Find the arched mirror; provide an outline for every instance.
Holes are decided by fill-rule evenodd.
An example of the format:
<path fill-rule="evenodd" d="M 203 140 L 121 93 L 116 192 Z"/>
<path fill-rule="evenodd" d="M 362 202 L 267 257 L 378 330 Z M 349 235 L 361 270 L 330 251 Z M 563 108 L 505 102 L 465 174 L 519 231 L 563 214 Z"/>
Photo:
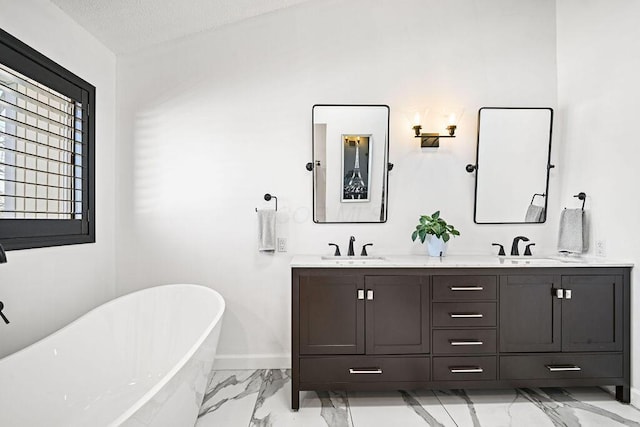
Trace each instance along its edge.
<path fill-rule="evenodd" d="M 474 222 L 480 224 L 539 223 L 544 223 L 546 218 L 549 182 L 550 159 L 553 112 L 552 108 L 508 108 L 484 107 L 479 110 L 478 121 L 478 136 L 476 165 L 467 165 L 467 171 L 476 173 Z"/>

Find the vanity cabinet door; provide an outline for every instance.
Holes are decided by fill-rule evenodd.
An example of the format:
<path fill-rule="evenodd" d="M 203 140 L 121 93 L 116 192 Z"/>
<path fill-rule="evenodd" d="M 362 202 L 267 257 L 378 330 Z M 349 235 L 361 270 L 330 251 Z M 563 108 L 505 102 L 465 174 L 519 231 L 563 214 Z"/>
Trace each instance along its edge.
<path fill-rule="evenodd" d="M 561 281 L 560 277 L 553 275 L 511 275 L 509 276 L 500 276 L 500 352 L 549 352 L 561 350 L 561 300 L 555 296 L 555 289 L 560 287 Z"/>
<path fill-rule="evenodd" d="M 362 275 L 336 273 L 334 274 L 299 276 L 299 300 L 300 304 L 299 319 L 300 354 L 363 354 L 365 349 L 364 330 L 364 281 Z"/>
<path fill-rule="evenodd" d="M 429 352 L 429 290 L 428 277 L 404 275 L 406 276 L 369 276 L 365 277 L 366 299 L 366 354 L 416 354 Z"/>
<path fill-rule="evenodd" d="M 623 311 L 623 297 L 622 280 L 621 276 L 601 275 L 562 276 L 562 284 L 565 294 L 562 304 L 562 351 L 622 351 L 623 347 L 622 321 Z M 570 291 L 570 299 L 566 294 Z"/>

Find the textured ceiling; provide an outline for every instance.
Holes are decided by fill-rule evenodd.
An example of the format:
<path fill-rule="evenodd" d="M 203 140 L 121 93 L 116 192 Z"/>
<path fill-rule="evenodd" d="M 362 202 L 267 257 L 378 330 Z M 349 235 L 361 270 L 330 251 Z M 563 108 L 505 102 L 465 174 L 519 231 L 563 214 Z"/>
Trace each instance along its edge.
<path fill-rule="evenodd" d="M 75 20 L 115 53 L 130 53 L 153 45 L 218 27 L 308 1 L 307 0 L 89 0 L 50 0 Z"/>

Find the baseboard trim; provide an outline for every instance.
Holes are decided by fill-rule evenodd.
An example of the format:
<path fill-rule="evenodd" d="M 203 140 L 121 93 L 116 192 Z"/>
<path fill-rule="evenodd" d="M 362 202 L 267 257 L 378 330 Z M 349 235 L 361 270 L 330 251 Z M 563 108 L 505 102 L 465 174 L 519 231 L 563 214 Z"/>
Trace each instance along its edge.
<path fill-rule="evenodd" d="M 258 354 L 248 355 L 226 354 L 224 355 L 217 355 L 215 360 L 213 369 L 220 370 L 263 369 L 291 369 L 291 358 L 290 354 Z"/>
<path fill-rule="evenodd" d="M 631 400 L 630 404 L 636 408 L 640 408 L 640 390 L 637 389 L 632 387 L 631 390 Z"/>

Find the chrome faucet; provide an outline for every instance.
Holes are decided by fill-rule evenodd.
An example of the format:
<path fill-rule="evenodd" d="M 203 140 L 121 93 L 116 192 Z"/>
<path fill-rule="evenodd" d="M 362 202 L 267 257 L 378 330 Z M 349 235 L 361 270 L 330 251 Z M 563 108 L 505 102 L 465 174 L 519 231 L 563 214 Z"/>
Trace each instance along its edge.
<path fill-rule="evenodd" d="M 355 256 L 354 247 L 355 238 L 354 236 L 350 236 L 348 251 L 347 257 L 348 256 Z"/>
<path fill-rule="evenodd" d="M 512 245 L 511 252 L 511 256 L 519 256 L 519 252 L 518 247 L 519 242 L 522 241 L 526 242 L 530 239 L 524 236 L 518 236 L 514 238 Z"/>

